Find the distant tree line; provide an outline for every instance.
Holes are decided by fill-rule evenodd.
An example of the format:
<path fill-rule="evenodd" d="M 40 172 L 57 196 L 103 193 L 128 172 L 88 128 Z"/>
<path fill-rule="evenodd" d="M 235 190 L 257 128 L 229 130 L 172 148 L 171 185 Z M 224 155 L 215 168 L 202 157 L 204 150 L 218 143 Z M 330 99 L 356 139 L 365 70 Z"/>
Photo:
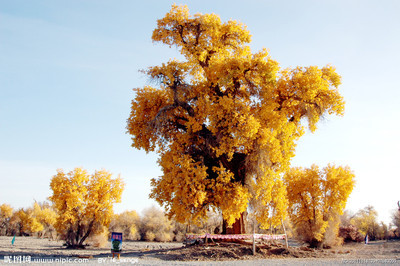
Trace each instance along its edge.
<path fill-rule="evenodd" d="M 220 233 L 224 227 L 223 216 L 221 210 L 208 211 L 206 217 L 192 221 L 188 220 L 185 224 L 180 223 L 173 217 L 168 216 L 161 210 L 155 207 L 148 208 L 140 215 L 134 210 L 115 215 L 113 208 L 114 203 L 120 202 L 124 184 L 120 177 L 114 178 L 106 170 L 96 171 L 92 174 L 81 168 L 76 168 L 67 173 L 60 169 L 53 177 L 50 184 L 53 193 L 49 198 L 49 202 L 34 202 L 31 207 L 15 210 L 8 204 L 0 204 L 0 235 L 33 236 L 37 237 L 63 240 L 67 246 L 78 248 L 87 245 L 102 246 L 108 242 L 111 232 L 122 232 L 125 240 L 165 241 L 183 241 L 186 233 Z M 285 174 L 283 188 L 286 188 L 288 197 L 288 215 L 284 220 L 277 211 L 279 207 L 270 205 L 269 216 L 264 219 L 267 223 L 258 223 L 257 218 L 260 214 L 259 208 L 248 209 L 243 216 L 243 222 L 248 232 L 275 234 L 287 233 L 289 237 L 298 239 L 314 247 L 328 247 L 352 241 L 362 241 L 367 233 L 370 240 L 400 238 L 400 207 L 393 212 L 392 223 L 388 225 L 377 220 L 378 212 L 370 205 L 353 214 L 343 210 L 354 183 L 354 175 L 349 168 L 329 165 L 321 170 L 315 164 L 310 168 L 293 168 Z"/>
<path fill-rule="evenodd" d="M 134 210 L 112 215 L 109 226 L 90 236 L 87 240 L 87 244 L 97 246 L 103 246 L 109 242 L 111 232 L 122 232 L 125 240 L 134 240 L 166 242 L 173 241 L 183 241 L 186 233 L 213 233 L 222 231 L 222 214 L 209 211 L 208 218 L 197 225 L 193 224 L 181 224 L 172 219 L 169 219 L 161 209 L 154 207 L 146 209 L 140 215 Z M 0 235 L 5 236 L 32 236 L 41 238 L 58 239 L 62 239 L 62 234 L 57 233 L 55 226 L 57 218 L 57 214 L 53 207 L 50 203 L 46 202 L 41 203 L 35 202 L 32 207 L 15 210 L 8 204 L 4 204 L 0 205 Z M 364 240 L 365 234 L 369 235 L 370 240 L 400 239 L 399 211 L 394 211 L 392 221 L 389 225 L 382 222 L 378 222 L 376 210 L 372 206 L 368 206 L 353 214 L 346 210 L 340 218 L 339 231 L 334 237 L 339 244 L 345 242 L 360 242 Z M 272 227 L 267 229 L 263 229 L 256 223 L 255 230 L 256 233 L 272 234 L 284 234 L 283 227 Z M 292 222 L 288 219 L 283 222 L 285 226 L 288 237 L 302 239 L 296 232 Z M 252 232 L 253 226 L 253 221 L 252 214 L 248 213 L 245 221 L 246 225 Z"/>

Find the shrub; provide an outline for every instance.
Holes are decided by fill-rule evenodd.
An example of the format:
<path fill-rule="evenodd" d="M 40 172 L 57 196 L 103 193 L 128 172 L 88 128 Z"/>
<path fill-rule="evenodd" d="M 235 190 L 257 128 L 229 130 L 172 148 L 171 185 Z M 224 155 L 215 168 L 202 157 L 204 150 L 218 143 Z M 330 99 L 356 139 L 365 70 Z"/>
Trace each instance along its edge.
<path fill-rule="evenodd" d="M 139 240 L 140 238 L 139 228 L 140 222 L 140 218 L 136 211 L 132 210 L 134 211 L 126 211 L 120 214 L 114 215 L 114 216 L 111 221 L 110 226 L 109 228 L 110 232 L 122 232 L 123 234 L 124 239 L 131 240 Z"/>
<path fill-rule="evenodd" d="M 152 208 L 145 209 L 141 221 L 140 233 L 143 240 L 152 241 L 157 241 L 161 242 L 172 241 L 174 237 L 172 222 L 164 215 L 163 211 L 154 207 L 150 207 Z"/>
<path fill-rule="evenodd" d="M 339 237 L 341 237 L 342 238 L 344 242 L 362 242 L 364 238 L 362 234 L 361 234 L 356 226 L 349 224 L 350 225 L 342 226 L 339 229 Z"/>

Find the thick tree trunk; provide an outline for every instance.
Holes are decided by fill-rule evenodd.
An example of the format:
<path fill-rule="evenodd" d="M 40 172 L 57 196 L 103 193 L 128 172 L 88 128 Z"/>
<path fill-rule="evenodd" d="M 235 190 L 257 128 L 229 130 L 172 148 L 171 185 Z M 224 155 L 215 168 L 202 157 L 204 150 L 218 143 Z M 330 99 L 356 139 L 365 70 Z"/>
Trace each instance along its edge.
<path fill-rule="evenodd" d="M 227 226 L 227 223 L 224 219 L 223 221 L 223 225 L 222 234 L 244 234 L 246 233 L 244 219 L 244 213 L 242 213 L 239 219 L 236 219 L 236 220 L 230 228 Z"/>
<path fill-rule="evenodd" d="M 79 246 L 83 246 L 83 243 L 88 237 L 91 233 L 93 228 L 94 222 L 94 220 L 92 220 L 89 225 L 88 228 L 87 232 L 85 234 L 79 242 Z"/>
<path fill-rule="evenodd" d="M 233 173 L 235 178 L 234 182 L 238 182 L 243 186 L 245 185 L 246 167 L 245 163 L 246 161 L 246 154 L 239 153 L 235 153 L 232 160 L 228 161 L 227 157 L 222 157 L 221 160 L 224 166 L 228 169 Z M 222 234 L 245 234 L 246 232 L 244 220 L 245 212 L 243 212 L 237 220 L 233 224 L 229 229 L 225 220 L 223 222 L 223 227 Z"/>

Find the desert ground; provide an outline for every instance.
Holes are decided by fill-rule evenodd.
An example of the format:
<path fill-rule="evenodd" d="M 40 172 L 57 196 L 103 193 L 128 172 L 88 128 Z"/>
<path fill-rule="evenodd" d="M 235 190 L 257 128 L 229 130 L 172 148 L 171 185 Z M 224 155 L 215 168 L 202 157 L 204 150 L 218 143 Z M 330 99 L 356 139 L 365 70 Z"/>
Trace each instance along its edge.
<path fill-rule="evenodd" d="M 16 237 L 14 245 L 11 244 L 12 238 L 2 236 L 0 240 L 0 264 L 14 263 L 20 263 L 36 265 L 52 265 L 56 264 L 63 265 L 81 264 L 86 265 L 112 264 L 125 265 L 227 265 L 317 265 L 325 264 L 330 265 L 344 264 L 375 265 L 389 264 L 394 265 L 400 265 L 400 241 L 373 241 L 366 245 L 362 243 L 353 243 L 329 249 L 316 250 L 308 248 L 294 241 L 289 241 L 289 249 L 286 249 L 282 242 L 265 242 L 257 244 L 257 255 L 252 255 L 252 244 L 226 243 L 212 243 L 205 245 L 185 246 L 181 243 L 176 242 L 166 243 L 134 241 L 124 241 L 120 260 L 112 258 L 109 246 L 101 248 L 88 246 L 85 250 L 66 249 L 62 241 L 43 239 L 32 237 Z"/>

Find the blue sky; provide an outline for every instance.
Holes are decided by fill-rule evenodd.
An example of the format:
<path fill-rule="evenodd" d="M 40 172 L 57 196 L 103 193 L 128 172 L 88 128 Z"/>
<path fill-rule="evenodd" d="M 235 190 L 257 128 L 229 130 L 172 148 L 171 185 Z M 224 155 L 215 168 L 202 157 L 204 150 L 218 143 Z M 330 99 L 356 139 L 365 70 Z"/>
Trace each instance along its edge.
<path fill-rule="evenodd" d="M 163 17 L 173 3 L 188 5 L 191 13 L 217 13 L 223 20 L 236 19 L 247 25 L 253 37 L 251 46 L 254 53 L 264 47 L 268 48 L 272 57 L 284 68 L 288 67 L 333 64 L 343 79 L 340 90 L 346 101 L 345 117 L 325 117 L 315 134 L 307 133 L 299 142 L 293 165 L 309 167 L 313 162 L 323 167 L 329 163 L 351 166 L 356 175 L 356 186 L 348 202 L 347 209 L 354 211 L 371 204 L 378 210 L 381 221 L 390 222 L 390 215 L 400 197 L 399 192 L 400 182 L 398 170 L 400 124 L 399 86 L 400 60 L 400 1 L 265 1 L 257 0 L 239 1 L 104 1 L 98 0 L 46 1 L 0 0 L 0 178 L 1 182 L 0 203 L 7 203 L 17 208 L 30 206 L 34 200 L 43 201 L 50 195 L 49 181 L 59 167 L 68 172 L 78 165 L 90 171 L 103 168 L 123 178 L 126 184 L 122 202 L 116 206 L 117 213 L 127 209 L 140 211 L 154 204 L 148 197 L 150 190 L 150 178 L 162 175 L 155 155 L 130 148 L 130 137 L 124 132 L 130 109 L 130 103 L 134 96 L 132 88 L 141 87 L 149 82 L 148 78 L 137 71 L 179 56 L 176 49 L 152 43 L 151 36 L 157 20 Z"/>

